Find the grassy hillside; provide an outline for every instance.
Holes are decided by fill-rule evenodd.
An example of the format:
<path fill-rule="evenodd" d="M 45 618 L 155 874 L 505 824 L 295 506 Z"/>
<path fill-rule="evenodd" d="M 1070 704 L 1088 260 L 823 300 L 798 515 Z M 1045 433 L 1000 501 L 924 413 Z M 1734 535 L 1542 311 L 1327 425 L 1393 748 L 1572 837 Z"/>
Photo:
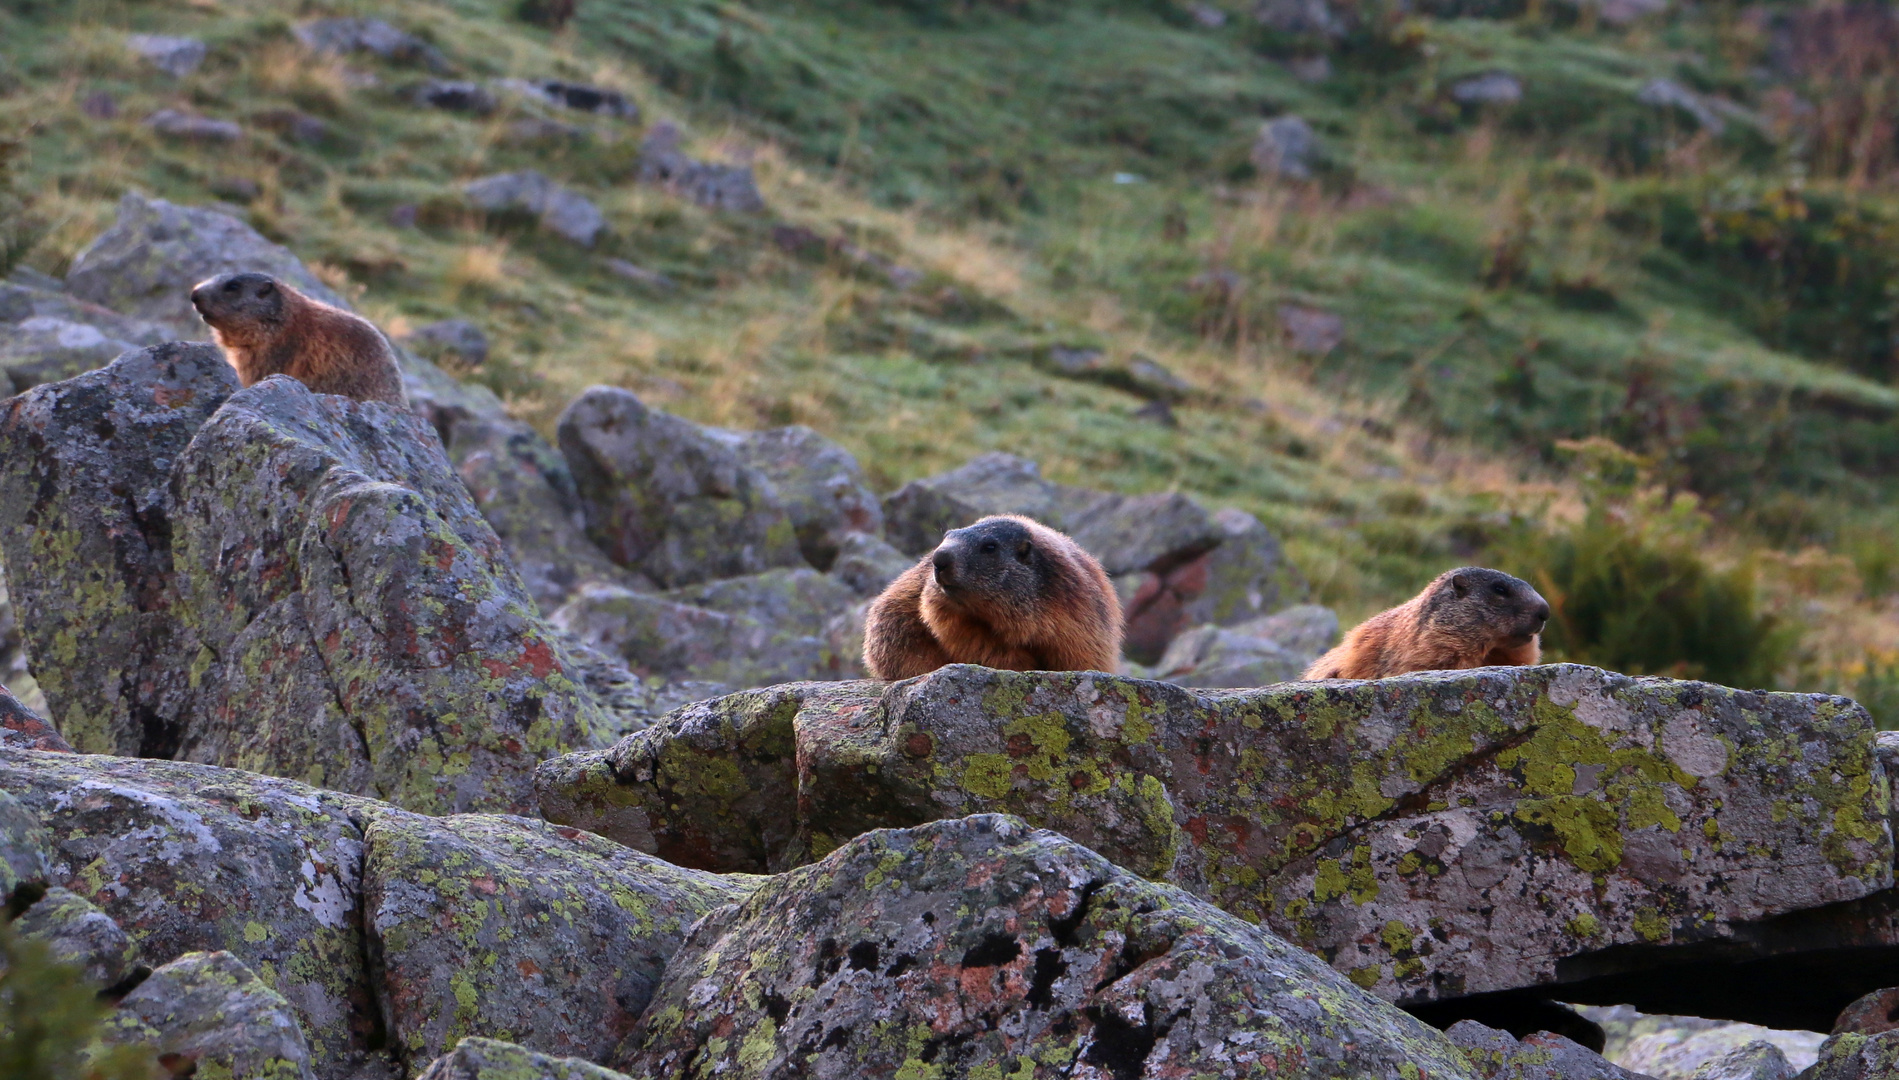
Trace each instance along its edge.
<path fill-rule="evenodd" d="M 130 186 L 180 201 L 231 200 L 393 332 L 448 316 L 474 319 L 497 345 L 479 378 L 545 430 L 577 388 L 615 382 L 690 418 L 739 427 L 804 422 L 846 443 L 885 488 L 998 448 L 1034 457 L 1057 479 L 1129 491 L 1174 488 L 1255 512 L 1282 532 L 1320 599 L 1358 616 L 1405 596 L 1446 565 L 1486 560 L 1537 581 L 1566 614 L 1552 642 L 1566 655 L 1628 667 L 1859 693 L 1884 711 L 1899 643 L 1890 501 L 1899 467 L 1895 340 L 1899 325 L 1899 201 L 1892 187 L 1896 73 L 1885 17 L 1795 4 L 1706 4 L 1618 25 L 1556 0 L 1332 5 L 1333 34 L 1269 27 L 1248 4 L 1129 0 L 585 0 L 560 30 L 523 22 L 516 0 L 430 0 L 387 16 L 437 45 L 456 78 L 558 77 L 624 90 L 645 112 L 635 124 L 510 99 L 488 117 L 417 107 L 407 89 L 431 73 L 369 56 L 314 56 L 290 32 L 304 17 L 389 14 L 386 5 L 235 0 L 8 0 L 0 5 L 0 132 L 17 144 L 7 258 L 58 274 Z M 485 173 L 536 167 L 599 202 L 610 229 L 593 250 L 468 209 L 457 185 Z M 633 179 L 645 124 L 680 122 L 695 157 L 752 162 L 769 210 L 759 216 L 708 211 Z M 1154 357 L 1197 388 L 1167 419 L 1124 391 L 1050 373 L 1055 347 Z M 1264 119 L 1303 116 L 1320 140 L 1309 181 L 1260 176 L 1248 153 Z M 127 51 L 127 32 L 190 33 L 211 46 L 202 68 L 175 80 Z M 235 147 L 167 141 L 140 121 L 165 106 L 244 124 Z M 1341 315 L 1343 342 L 1324 356 L 1298 353 L 1281 330 L 1287 304 Z M 902 288 L 872 263 L 785 243 L 781 225 L 840 239 L 923 276 Z M 1461 105 L 1453 91 L 1466 78 L 1500 71 L 1522 81 L 1518 102 Z M 671 286 L 640 285 L 607 269 L 611 257 L 666 274 Z M 576 128 L 567 134 L 523 133 L 533 116 Z"/>

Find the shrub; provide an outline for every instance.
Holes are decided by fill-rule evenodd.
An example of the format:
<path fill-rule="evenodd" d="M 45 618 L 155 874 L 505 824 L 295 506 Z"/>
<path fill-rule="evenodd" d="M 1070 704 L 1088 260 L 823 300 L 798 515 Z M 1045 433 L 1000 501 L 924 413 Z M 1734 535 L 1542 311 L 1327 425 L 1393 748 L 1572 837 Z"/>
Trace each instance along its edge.
<path fill-rule="evenodd" d="M 1659 674 L 1749 687 L 1770 685 L 1793 658 L 1794 634 L 1758 606 L 1752 566 L 1718 567 L 1704 554 L 1707 520 L 1690 494 L 1665 495 L 1648 486 L 1649 462 L 1603 439 L 1561 443 L 1558 448 L 1580 460 L 1586 509 L 1580 521 L 1550 531 L 1523 531 L 1506 543 L 1502 561 L 1522 569 L 1549 601 L 1553 612 L 1543 640 L 1549 659 L 1587 663 L 1632 674 Z"/>
<path fill-rule="evenodd" d="M 150 1080 L 161 1075 L 149 1051 L 131 1047 L 104 1048 L 96 1042 L 101 1020 L 111 1009 L 71 966 L 56 961 L 45 943 L 18 938 L 6 919 L 0 919 L 0 957 L 5 963 L 0 975 L 0 1076 L 12 1080 Z"/>

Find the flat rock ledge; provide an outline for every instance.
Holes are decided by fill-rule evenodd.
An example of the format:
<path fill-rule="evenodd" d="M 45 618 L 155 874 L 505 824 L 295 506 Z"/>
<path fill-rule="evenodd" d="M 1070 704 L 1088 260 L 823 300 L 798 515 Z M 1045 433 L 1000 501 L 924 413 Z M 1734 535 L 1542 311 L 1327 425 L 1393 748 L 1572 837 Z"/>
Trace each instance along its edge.
<path fill-rule="evenodd" d="M 956 665 L 908 682 L 793 683 L 695 704 L 609 748 L 544 761 L 535 778 L 543 814 L 688 867 L 721 871 L 781 871 L 814 861 L 866 830 L 1003 811 L 1067 836 L 1146 878 L 1174 883 L 1321 956 L 1357 985 L 1406 1006 L 1573 980 L 1578 956 L 1619 955 L 1619 971 L 1640 970 L 1639 956 L 1726 937 L 1763 919 L 1882 895 L 1894 882 L 1887 782 L 1866 711 L 1843 697 L 1742 691 L 1695 682 L 1626 677 L 1574 664 L 1424 674 L 1375 682 L 1290 683 L 1242 691 L 1202 691 L 1093 673 L 1019 673 Z M 1867 988 L 1840 987 L 1836 1009 Z"/>

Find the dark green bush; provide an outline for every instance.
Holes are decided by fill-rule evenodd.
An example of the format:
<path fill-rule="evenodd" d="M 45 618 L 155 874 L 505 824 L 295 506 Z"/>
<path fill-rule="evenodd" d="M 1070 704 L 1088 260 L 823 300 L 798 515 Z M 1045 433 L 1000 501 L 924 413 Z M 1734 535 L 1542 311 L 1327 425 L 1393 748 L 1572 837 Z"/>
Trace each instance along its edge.
<path fill-rule="evenodd" d="M 100 1048 L 96 1041 L 101 1021 L 111 1009 L 71 966 L 57 962 L 45 944 L 18 938 L 7 919 L 0 918 L 0 959 L 4 959 L 4 971 L 0 971 L 0 1076 L 10 1080 L 152 1080 L 161 1075 L 150 1053 L 133 1047 Z"/>
<path fill-rule="evenodd" d="M 1553 611 L 1543 641 L 1548 659 L 1587 663 L 1622 672 L 1692 678 L 1745 687 L 1771 686 L 1793 658 L 1796 635 L 1758 605 L 1751 566 L 1719 567 L 1704 554 L 1706 519 L 1691 495 L 1665 496 L 1646 488 L 1647 463 L 1604 439 L 1562 444 L 1564 451 L 1581 459 L 1586 507 L 1582 520 L 1553 530 L 1521 533 L 1508 542 L 1500 560 L 1518 569 L 1543 592 Z"/>

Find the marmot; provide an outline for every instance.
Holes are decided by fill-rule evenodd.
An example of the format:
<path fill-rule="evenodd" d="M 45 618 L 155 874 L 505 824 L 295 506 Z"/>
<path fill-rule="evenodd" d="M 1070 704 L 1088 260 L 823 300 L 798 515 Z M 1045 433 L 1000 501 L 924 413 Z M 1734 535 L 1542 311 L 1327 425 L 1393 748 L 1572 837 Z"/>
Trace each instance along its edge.
<path fill-rule="evenodd" d="M 1414 599 L 1372 617 L 1350 631 L 1340 644 L 1317 659 L 1304 673 L 1304 679 L 1376 679 L 1416 671 L 1531 665 L 1540 662 L 1540 634 L 1551 612 L 1546 600 L 1527 582 L 1493 569 L 1464 567 L 1441 574 Z"/>
<path fill-rule="evenodd" d="M 195 286 L 189 297 L 246 387 L 274 374 L 287 374 L 314 392 L 407 405 L 400 372 L 391 346 L 371 322 L 307 296 L 267 274 L 250 272 L 220 275 Z"/>
<path fill-rule="evenodd" d="M 947 533 L 939 546 L 889 585 L 868 610 L 864 651 L 866 666 L 877 679 L 898 680 L 924 674 L 951 663 L 968 663 L 1013 670 L 1115 670 L 1120 658 L 1122 618 L 1118 597 L 1103 567 L 1068 536 L 1025 517 L 992 516 Z"/>

